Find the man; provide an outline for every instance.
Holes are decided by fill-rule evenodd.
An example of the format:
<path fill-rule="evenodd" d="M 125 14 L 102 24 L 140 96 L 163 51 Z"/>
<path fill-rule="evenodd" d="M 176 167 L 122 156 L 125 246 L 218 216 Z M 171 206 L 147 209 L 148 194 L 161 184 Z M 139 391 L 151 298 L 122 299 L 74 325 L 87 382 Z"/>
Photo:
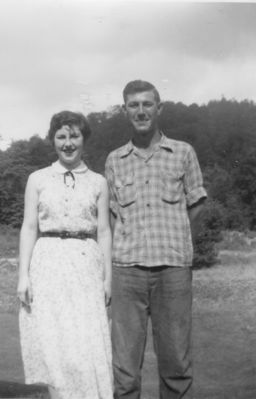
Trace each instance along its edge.
<path fill-rule="evenodd" d="M 191 270 L 192 258 L 192 245 L 191 230 L 201 211 L 206 194 L 203 185 L 201 172 L 194 150 L 189 144 L 167 138 L 160 130 L 158 124 L 162 106 L 159 94 L 155 87 L 148 82 L 137 80 L 128 83 L 123 91 L 124 101 L 124 110 L 132 129 L 133 136 L 130 142 L 109 154 L 106 164 L 106 175 L 110 189 L 110 201 L 113 218 L 113 257 L 112 332 L 115 399 L 140 399 L 141 375 L 146 339 L 148 318 L 151 317 L 155 352 L 157 356 L 160 384 L 160 399 L 191 398 L 192 373 L 190 343 L 191 324 L 192 282 Z"/>

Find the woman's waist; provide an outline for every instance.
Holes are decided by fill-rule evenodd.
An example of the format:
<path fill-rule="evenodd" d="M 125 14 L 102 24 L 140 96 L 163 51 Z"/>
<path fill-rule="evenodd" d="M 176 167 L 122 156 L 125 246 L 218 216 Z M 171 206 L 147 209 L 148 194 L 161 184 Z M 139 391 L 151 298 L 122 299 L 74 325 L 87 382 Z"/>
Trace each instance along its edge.
<path fill-rule="evenodd" d="M 65 239 L 80 239 L 85 240 L 90 238 L 95 240 L 96 238 L 96 232 L 90 232 L 81 230 L 81 231 L 61 230 L 51 230 L 47 231 L 43 231 L 39 233 L 39 237 L 45 237 Z"/>

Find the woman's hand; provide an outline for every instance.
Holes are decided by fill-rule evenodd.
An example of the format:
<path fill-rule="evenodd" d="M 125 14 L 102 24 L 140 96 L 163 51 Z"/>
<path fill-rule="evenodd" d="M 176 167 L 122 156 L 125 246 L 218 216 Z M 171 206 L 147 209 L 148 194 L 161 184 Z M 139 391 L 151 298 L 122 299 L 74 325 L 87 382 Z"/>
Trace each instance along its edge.
<path fill-rule="evenodd" d="M 105 304 L 107 307 L 110 306 L 111 300 L 111 281 L 109 279 L 105 279 L 104 282 L 105 301 Z"/>
<path fill-rule="evenodd" d="M 24 277 L 21 277 L 19 280 L 17 288 L 17 296 L 23 306 L 30 307 L 33 300 L 33 298 L 31 286 L 30 281 L 28 276 Z"/>
<path fill-rule="evenodd" d="M 112 262 L 111 257 L 112 237 L 109 222 L 109 199 L 108 186 L 105 177 L 102 181 L 101 189 L 97 205 L 98 215 L 97 238 L 98 243 L 101 249 L 103 255 L 104 269 L 104 283 L 105 301 L 105 305 L 109 307 L 111 300 L 111 288 Z"/>

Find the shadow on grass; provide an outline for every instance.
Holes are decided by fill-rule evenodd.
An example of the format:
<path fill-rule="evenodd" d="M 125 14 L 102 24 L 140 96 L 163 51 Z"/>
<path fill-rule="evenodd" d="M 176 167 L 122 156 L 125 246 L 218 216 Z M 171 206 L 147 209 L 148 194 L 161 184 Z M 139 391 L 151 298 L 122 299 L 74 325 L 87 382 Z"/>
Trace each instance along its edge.
<path fill-rule="evenodd" d="M 4 381 L 0 381 L 0 398 L 20 398 L 25 396 L 29 397 L 33 397 L 43 398 L 47 393 L 48 392 L 47 387 L 42 386 L 38 385 L 27 385 L 19 383 L 13 382 Z"/>

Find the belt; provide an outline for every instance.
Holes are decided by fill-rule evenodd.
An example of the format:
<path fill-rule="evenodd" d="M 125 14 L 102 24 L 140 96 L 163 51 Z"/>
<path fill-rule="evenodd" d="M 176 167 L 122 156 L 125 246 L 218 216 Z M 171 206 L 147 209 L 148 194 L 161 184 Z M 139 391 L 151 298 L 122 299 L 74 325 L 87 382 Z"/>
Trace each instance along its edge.
<path fill-rule="evenodd" d="M 93 238 L 93 235 L 88 233 L 82 232 L 71 232 L 67 231 L 55 232 L 48 231 L 50 232 L 43 232 L 39 235 L 42 237 L 57 237 L 63 239 L 67 239 L 71 238 L 76 239 L 82 239 Z"/>

